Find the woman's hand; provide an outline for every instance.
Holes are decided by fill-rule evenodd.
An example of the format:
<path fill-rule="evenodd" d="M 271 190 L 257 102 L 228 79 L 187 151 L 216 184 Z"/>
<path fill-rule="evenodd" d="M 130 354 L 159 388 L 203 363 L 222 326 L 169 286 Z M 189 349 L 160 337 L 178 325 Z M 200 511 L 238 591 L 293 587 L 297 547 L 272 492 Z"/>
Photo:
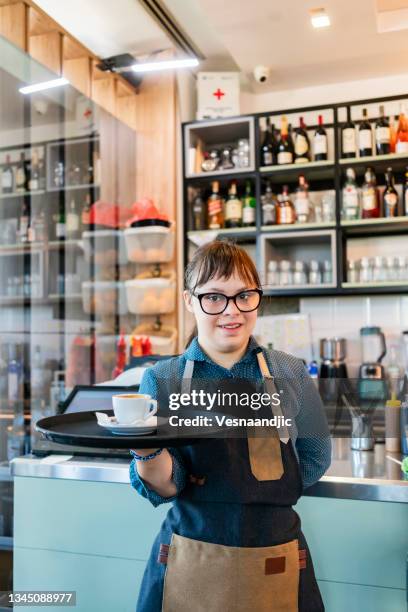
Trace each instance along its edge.
<path fill-rule="evenodd" d="M 172 477 L 172 468 L 173 470 L 172 458 L 167 449 L 163 449 L 163 451 L 152 459 L 144 461 L 140 460 L 136 460 L 135 462 L 139 476 L 154 490 L 163 497 L 171 497 L 177 494 L 177 489 Z M 159 449 L 141 449 L 134 451 L 144 457 L 154 452 Z"/>

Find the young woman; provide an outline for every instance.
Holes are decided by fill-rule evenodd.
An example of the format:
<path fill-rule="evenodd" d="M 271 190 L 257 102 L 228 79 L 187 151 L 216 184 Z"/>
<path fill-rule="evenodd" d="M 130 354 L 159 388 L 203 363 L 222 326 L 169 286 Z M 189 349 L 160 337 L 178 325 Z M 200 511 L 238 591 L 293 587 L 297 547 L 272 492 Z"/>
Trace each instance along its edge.
<path fill-rule="evenodd" d="M 308 547 L 301 529 L 299 517 L 293 509 L 304 489 L 320 479 L 330 464 L 331 448 L 329 432 L 320 397 L 301 360 L 284 353 L 260 347 L 252 336 L 262 293 L 256 268 L 247 253 L 236 245 L 222 241 L 215 241 L 197 250 L 186 271 L 184 296 L 185 304 L 196 320 L 196 333 L 183 355 L 160 362 L 145 372 L 139 391 L 160 399 L 160 389 L 171 381 L 187 392 L 196 381 L 226 380 L 227 388 L 247 382 L 249 389 L 255 380 L 271 395 L 279 389 L 281 404 L 268 406 L 269 414 L 292 417 L 292 427 L 276 428 L 260 437 L 213 439 L 178 448 L 134 450 L 130 469 L 131 485 L 155 506 L 164 502 L 173 502 L 154 544 L 144 575 L 137 606 L 137 612 L 319 612 L 324 610 Z"/>

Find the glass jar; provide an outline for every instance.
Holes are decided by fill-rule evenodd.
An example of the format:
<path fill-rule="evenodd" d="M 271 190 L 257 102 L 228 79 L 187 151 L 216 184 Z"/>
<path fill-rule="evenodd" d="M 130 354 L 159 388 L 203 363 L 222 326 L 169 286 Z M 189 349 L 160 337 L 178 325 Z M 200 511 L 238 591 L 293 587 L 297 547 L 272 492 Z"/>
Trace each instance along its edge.
<path fill-rule="evenodd" d="M 226 147 L 222 150 L 221 155 L 220 166 L 222 170 L 227 170 L 232 169 L 234 168 L 234 164 L 232 160 L 232 151 L 231 147 Z"/>
<path fill-rule="evenodd" d="M 402 255 L 399 255 L 396 259 L 396 269 L 397 275 L 396 273 L 397 279 L 395 280 L 402 281 L 407 280 L 408 278 L 408 270 L 406 257 Z"/>
<path fill-rule="evenodd" d="M 360 261 L 360 282 L 364 283 L 368 283 L 372 282 L 373 277 L 371 260 L 367 257 L 363 257 Z"/>
<path fill-rule="evenodd" d="M 291 262 L 288 260 L 282 260 L 279 264 L 279 272 L 280 270 L 279 278 L 279 282 L 281 286 L 287 286 L 293 284 L 293 275 Z"/>
<path fill-rule="evenodd" d="M 319 201 L 315 203 L 314 208 L 314 219 L 315 223 L 322 223 L 323 221 L 323 217 L 322 202 L 319 202 Z"/>
<path fill-rule="evenodd" d="M 279 285 L 280 281 L 279 279 L 278 262 L 274 260 L 272 260 L 268 262 L 268 267 L 267 282 L 269 286 L 275 286 Z"/>
<path fill-rule="evenodd" d="M 322 276 L 320 268 L 320 264 L 319 262 L 315 260 L 311 260 L 309 266 L 309 284 L 316 285 L 318 285 L 322 283 Z"/>
<path fill-rule="evenodd" d="M 357 264 L 358 263 L 353 260 L 348 260 L 347 265 L 347 278 L 348 282 L 353 283 L 358 283 L 360 279 L 359 274 L 359 270 Z"/>
<path fill-rule="evenodd" d="M 322 281 L 323 279 L 323 284 L 331 284 L 333 279 L 332 269 L 332 265 L 331 261 L 327 260 L 326 259 L 323 263 L 323 276 Z"/>
<path fill-rule="evenodd" d="M 373 282 L 384 282 L 386 279 L 386 271 L 384 258 L 380 256 L 375 256 L 374 261 L 372 272 L 372 278 Z"/>
<path fill-rule="evenodd" d="M 249 143 L 248 139 L 241 139 L 238 141 L 237 156 L 237 167 L 244 168 L 249 167 L 250 163 L 250 152 Z"/>
<path fill-rule="evenodd" d="M 385 265 L 386 275 L 386 280 L 390 282 L 398 280 L 398 268 L 396 258 L 393 256 L 387 256 L 385 261 L 386 267 Z"/>
<path fill-rule="evenodd" d="M 306 266 L 304 262 L 302 261 L 295 261 L 294 265 L 293 282 L 296 285 L 306 285 L 307 283 L 307 277 Z"/>

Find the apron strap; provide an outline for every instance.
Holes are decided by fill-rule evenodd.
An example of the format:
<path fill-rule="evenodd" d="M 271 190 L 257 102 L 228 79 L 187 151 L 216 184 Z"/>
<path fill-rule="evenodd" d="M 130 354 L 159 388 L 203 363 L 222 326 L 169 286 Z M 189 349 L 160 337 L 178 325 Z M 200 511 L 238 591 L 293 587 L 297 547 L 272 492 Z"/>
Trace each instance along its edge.
<path fill-rule="evenodd" d="M 257 353 L 258 364 L 265 381 L 265 384 L 268 394 L 272 397 L 275 393 L 279 395 L 272 375 L 271 374 L 263 351 Z M 282 424 L 282 427 L 277 428 L 280 440 L 285 444 L 287 444 L 290 438 L 288 429 L 286 425 Z M 280 404 L 276 405 L 271 401 L 271 409 L 274 416 L 277 417 L 279 423 L 282 423 L 284 418 Z M 278 417 L 282 417 L 279 420 Z"/>

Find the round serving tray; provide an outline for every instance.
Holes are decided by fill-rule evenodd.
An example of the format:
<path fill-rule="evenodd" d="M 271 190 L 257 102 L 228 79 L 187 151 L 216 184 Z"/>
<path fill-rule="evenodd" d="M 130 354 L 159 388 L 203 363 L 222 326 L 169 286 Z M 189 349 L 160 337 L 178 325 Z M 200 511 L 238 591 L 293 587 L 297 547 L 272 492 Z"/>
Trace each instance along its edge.
<path fill-rule="evenodd" d="M 223 431 L 227 432 L 227 427 L 223 428 L 216 425 L 212 427 L 187 427 L 181 428 L 170 426 L 167 419 L 163 417 L 158 416 L 158 427 L 156 432 L 148 435 L 139 435 L 135 436 L 114 434 L 98 425 L 94 411 L 87 411 L 53 416 L 40 419 L 36 425 L 36 429 L 47 439 L 57 443 L 68 445 L 115 449 L 138 448 L 154 448 L 171 447 L 194 444 L 206 439 L 222 435 Z M 204 416 L 209 414 L 201 410 L 182 409 L 182 417 Z M 112 410 L 100 410 L 110 416 L 114 416 Z M 221 414 L 211 411 L 211 416 Z"/>

